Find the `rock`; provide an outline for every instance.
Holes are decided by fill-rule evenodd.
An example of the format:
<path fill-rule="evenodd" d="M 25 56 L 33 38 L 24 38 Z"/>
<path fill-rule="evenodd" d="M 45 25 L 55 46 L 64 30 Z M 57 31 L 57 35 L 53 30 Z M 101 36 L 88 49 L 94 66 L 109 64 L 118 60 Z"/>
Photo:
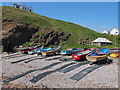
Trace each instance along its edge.
<path fill-rule="evenodd" d="M 48 41 L 47 45 L 46 43 L 47 46 L 51 45 L 55 45 L 55 42 L 58 42 L 58 37 L 54 36 L 55 37 L 52 37 L 50 41 Z"/>
<path fill-rule="evenodd" d="M 19 46 L 19 48 L 23 48 L 23 46 Z"/>
<path fill-rule="evenodd" d="M 11 50 L 16 46 L 22 45 L 24 43 L 29 42 L 37 44 L 39 44 L 47 46 L 52 45 L 57 45 L 61 43 L 64 43 L 64 41 L 67 41 L 71 35 L 71 33 L 67 34 L 69 35 L 65 34 L 65 32 L 59 32 L 48 30 L 47 28 L 43 30 L 42 28 L 38 27 L 33 27 L 28 24 L 24 24 L 20 21 L 19 23 L 14 21 L 15 20 L 5 20 L 3 21 L 4 23 L 3 28 L 4 30 L 8 30 L 8 31 L 5 35 L 4 33 L 4 37 L 2 39 L 2 44 L 4 47 L 4 51 L 13 51 Z M 37 31 L 38 33 L 38 31 L 43 33 L 42 35 L 36 34 Z M 9 28 L 7 27 L 11 26 L 11 28 Z M 10 47 L 11 49 L 9 49 Z"/>
<path fill-rule="evenodd" d="M 4 19 L 3 21 L 2 19 L 2 22 L 6 22 L 7 20 L 8 19 Z"/>
<path fill-rule="evenodd" d="M 13 22 L 14 20 L 13 19 L 9 19 L 9 20 L 6 21 L 8 22 Z"/>
<path fill-rule="evenodd" d="M 64 34 L 64 32 L 61 32 L 57 35 L 59 36 L 63 36 Z"/>
<path fill-rule="evenodd" d="M 34 27 L 29 27 L 25 25 L 20 25 L 18 24 L 14 27 L 10 29 L 12 30 L 9 30 L 7 34 L 5 34 L 7 35 L 2 38 L 2 44 L 4 47 L 3 51 L 10 51 L 8 52 L 12 51 L 15 46 L 17 46 L 21 45 L 27 41 L 29 41 L 31 39 L 32 35 L 38 31 L 35 27 L 35 30 Z M 10 19 L 9 23 L 11 21 Z"/>

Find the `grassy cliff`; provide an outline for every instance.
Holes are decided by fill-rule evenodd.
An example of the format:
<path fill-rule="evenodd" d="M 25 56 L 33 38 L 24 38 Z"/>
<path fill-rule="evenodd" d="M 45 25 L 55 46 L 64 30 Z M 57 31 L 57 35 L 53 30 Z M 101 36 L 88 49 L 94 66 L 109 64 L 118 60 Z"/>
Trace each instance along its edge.
<path fill-rule="evenodd" d="M 40 35 L 44 35 L 42 34 L 47 32 L 45 31 L 54 31 L 60 33 L 58 32 L 63 32 L 67 35 L 69 33 L 71 33 L 71 35 L 68 40 L 64 42 L 63 48 L 66 49 L 66 48 L 79 47 L 79 48 L 82 47 L 93 47 L 95 46 L 87 45 L 82 45 L 78 43 L 80 39 L 84 39 L 83 40 L 87 38 L 90 38 L 89 42 L 90 42 L 98 37 L 104 37 L 112 41 L 114 45 L 110 46 L 111 47 L 115 46 L 115 38 L 113 35 L 112 37 L 108 35 L 104 34 L 98 33 L 90 29 L 73 23 L 69 22 L 67 22 L 63 21 L 50 18 L 40 15 L 36 14 L 35 13 L 23 10 L 11 7 L 3 6 L 2 9 L 2 22 L 4 22 L 10 20 L 12 22 L 16 22 L 21 23 L 28 26 L 32 27 L 36 27 L 40 29 L 36 32 L 36 33 Z M 29 41 L 27 41 L 22 44 L 28 46 L 31 42 Z M 4 26 L 5 28 L 5 25 Z M 118 39 L 118 36 L 117 37 Z"/>

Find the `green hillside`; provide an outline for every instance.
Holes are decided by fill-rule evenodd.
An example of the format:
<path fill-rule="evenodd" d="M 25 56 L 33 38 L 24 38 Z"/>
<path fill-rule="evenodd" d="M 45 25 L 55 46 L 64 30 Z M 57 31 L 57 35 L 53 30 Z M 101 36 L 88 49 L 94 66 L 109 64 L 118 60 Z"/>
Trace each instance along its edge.
<path fill-rule="evenodd" d="M 2 9 L 2 21 L 8 20 L 12 20 L 16 22 L 21 22 L 26 25 L 28 25 L 34 27 L 38 27 L 42 30 L 38 30 L 37 34 L 42 35 L 45 29 L 46 30 L 50 30 L 60 32 L 64 32 L 66 34 L 71 33 L 71 35 L 69 39 L 64 43 L 63 47 L 64 49 L 74 47 L 93 47 L 95 46 L 86 45 L 82 45 L 78 44 L 78 43 L 80 39 L 84 39 L 90 37 L 90 42 L 98 37 L 104 37 L 112 41 L 113 41 L 114 44 L 115 40 L 115 38 L 113 35 L 112 37 L 108 35 L 104 34 L 101 34 L 94 31 L 85 27 L 75 24 L 71 23 L 72 22 L 67 22 L 63 21 L 50 18 L 40 15 L 36 14 L 35 13 L 23 10 L 14 8 L 12 7 L 3 6 Z M 27 46 L 30 43 L 32 42 L 28 41 L 27 42 L 27 43 L 22 44 Z M 112 47 L 116 45 L 111 45 L 113 46 L 109 46 Z"/>

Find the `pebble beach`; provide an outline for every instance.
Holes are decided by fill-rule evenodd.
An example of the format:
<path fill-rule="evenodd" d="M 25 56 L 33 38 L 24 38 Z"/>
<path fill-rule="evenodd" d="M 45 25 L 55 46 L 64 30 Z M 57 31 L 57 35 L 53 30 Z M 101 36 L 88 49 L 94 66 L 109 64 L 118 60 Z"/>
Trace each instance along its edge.
<path fill-rule="evenodd" d="M 32 55 L 22 54 L 18 52 L 18 53 L 11 54 L 3 53 L 1 63 L 2 61 L 2 77 L 0 81 L 1 81 L 3 89 L 4 88 L 118 88 L 118 64 L 119 66 L 118 58 L 112 58 L 108 57 L 113 61 L 109 64 L 102 64 L 98 65 L 98 64 L 89 65 L 88 61 L 77 61 L 73 60 L 71 56 L 65 56 L 59 55 L 47 57 L 44 57 L 40 55 L 39 56 L 35 55 Z"/>

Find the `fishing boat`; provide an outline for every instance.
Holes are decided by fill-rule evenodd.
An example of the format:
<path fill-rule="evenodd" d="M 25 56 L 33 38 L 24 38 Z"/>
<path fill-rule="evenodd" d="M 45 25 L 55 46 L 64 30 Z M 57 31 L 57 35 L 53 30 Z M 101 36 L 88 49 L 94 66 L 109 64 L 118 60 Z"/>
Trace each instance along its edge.
<path fill-rule="evenodd" d="M 30 48 L 20 49 L 20 52 L 24 54 L 28 54 L 28 51 L 31 51 L 40 47 L 40 45 L 36 45 L 36 46 Z"/>
<path fill-rule="evenodd" d="M 53 48 L 46 48 L 42 49 L 38 48 L 34 50 L 35 53 L 40 54 L 42 53 L 40 52 L 44 52 L 52 49 Z"/>
<path fill-rule="evenodd" d="M 108 60 L 108 58 L 107 57 L 110 52 L 111 51 L 107 48 L 104 48 L 98 51 L 95 51 L 87 55 L 86 54 L 86 59 L 91 62 L 88 64 L 93 64 L 93 62 L 97 62 L 103 60 Z M 109 62 L 108 61 L 108 63 L 109 63 Z"/>
<path fill-rule="evenodd" d="M 110 54 L 111 57 L 116 58 L 120 58 L 120 52 L 117 52 Z"/>
<path fill-rule="evenodd" d="M 108 48 L 104 48 L 100 50 L 96 50 L 96 53 L 101 54 L 106 54 L 110 53 L 110 50 Z"/>
<path fill-rule="evenodd" d="M 70 49 L 63 51 L 62 51 L 58 54 L 65 55 L 70 55 L 75 53 L 78 52 L 79 49 L 75 48 L 71 49 Z"/>
<path fill-rule="evenodd" d="M 36 51 L 41 50 L 44 48 L 42 47 L 44 46 L 40 47 L 30 51 L 28 51 L 28 55 L 29 53 L 31 55 L 36 53 Z"/>
<path fill-rule="evenodd" d="M 58 53 L 59 49 L 60 51 L 61 45 L 59 45 L 53 49 L 51 49 L 47 51 L 43 51 L 40 53 L 44 56 L 50 55 L 54 55 L 54 54 Z"/>
<path fill-rule="evenodd" d="M 94 50 L 94 48 L 90 48 L 92 49 L 83 50 L 74 54 L 72 54 L 72 58 L 76 60 L 82 60 L 80 59 L 84 60 L 83 59 L 85 60 L 86 59 L 86 55 L 90 53 Z"/>

